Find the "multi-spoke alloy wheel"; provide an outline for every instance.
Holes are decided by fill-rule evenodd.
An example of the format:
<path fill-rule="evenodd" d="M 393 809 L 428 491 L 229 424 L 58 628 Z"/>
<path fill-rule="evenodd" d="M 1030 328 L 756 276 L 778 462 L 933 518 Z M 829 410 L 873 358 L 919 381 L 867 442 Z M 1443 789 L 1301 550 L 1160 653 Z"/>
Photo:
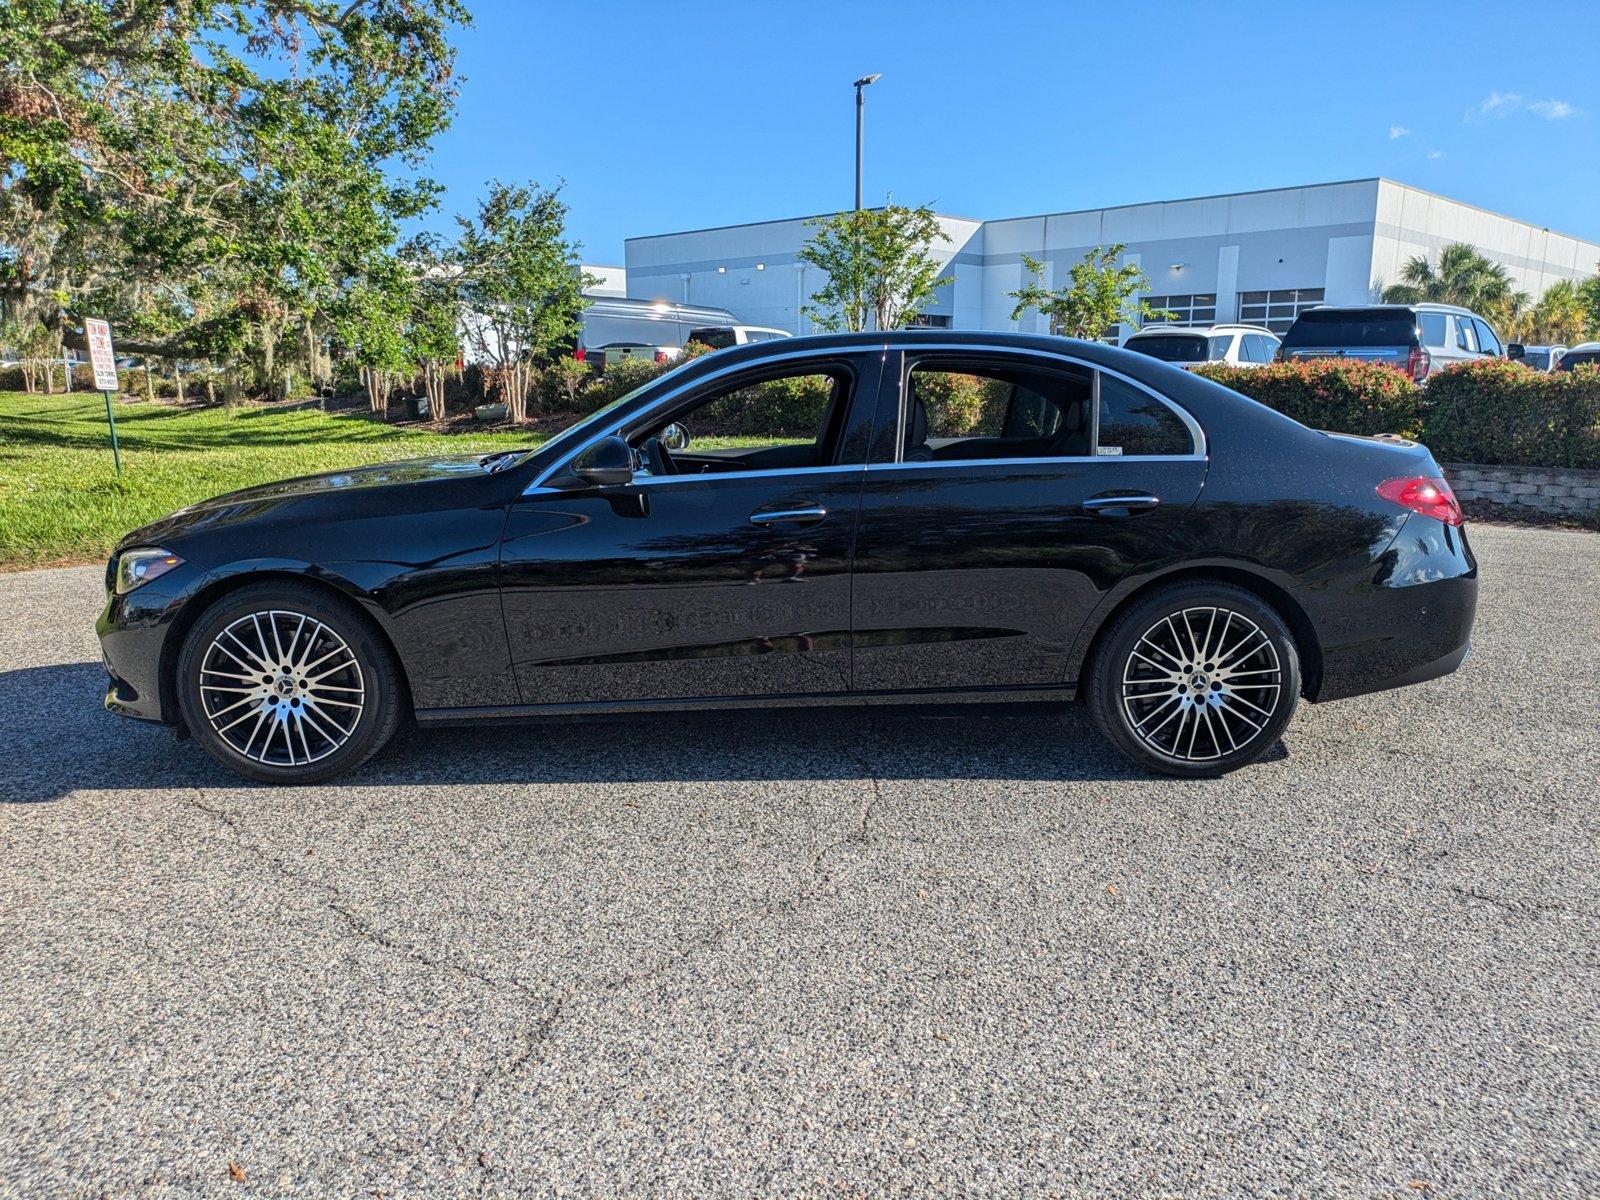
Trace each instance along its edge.
<path fill-rule="evenodd" d="M 212 754 L 231 767 L 256 778 L 287 782 L 308 782 L 329 777 L 361 762 L 385 742 L 397 723 L 399 684 L 391 653 L 370 628 L 343 603 L 299 584 L 260 584 L 225 597 L 204 613 L 190 632 L 179 663 L 179 698 L 187 728 Z"/>
<path fill-rule="evenodd" d="M 1226 583 L 1184 583 L 1153 593 L 1116 618 L 1105 635 L 1092 668 L 1088 699 L 1097 724 L 1127 755 L 1149 768 L 1171 774 L 1198 776 L 1221 774 L 1259 757 L 1277 740 L 1293 711 L 1301 687 L 1296 642 L 1280 615 L 1257 595 Z"/>
<path fill-rule="evenodd" d="M 1136 736 L 1162 754 L 1190 761 L 1214 760 L 1243 749 L 1263 733 L 1277 707 L 1282 691 L 1282 672 L 1275 647 L 1259 625 L 1240 613 L 1213 606 L 1186 609 L 1166 616 L 1144 631 L 1124 665 L 1121 696 L 1123 709 Z"/>
<path fill-rule="evenodd" d="M 217 735 L 245 757 L 270 765 L 294 767 L 316 762 L 339 749 L 357 729 L 364 708 L 365 688 L 361 668 L 348 644 L 327 625 L 304 613 L 276 609 L 248 614 L 230 623 L 210 642 L 200 668 L 206 718 Z"/>

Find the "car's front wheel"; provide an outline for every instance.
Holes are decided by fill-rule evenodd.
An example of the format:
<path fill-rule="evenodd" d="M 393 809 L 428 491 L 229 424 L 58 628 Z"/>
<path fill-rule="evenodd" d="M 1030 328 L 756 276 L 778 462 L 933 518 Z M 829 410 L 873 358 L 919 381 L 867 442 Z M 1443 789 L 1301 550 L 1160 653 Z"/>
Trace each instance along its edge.
<path fill-rule="evenodd" d="M 222 597 L 203 613 L 187 635 L 178 663 L 177 691 L 185 724 L 197 742 L 222 764 L 253 779 L 282 783 L 311 783 L 329 778 L 364 762 L 390 738 L 402 709 L 399 673 L 387 646 L 347 604 L 316 589 L 293 584 L 265 583 L 246 587 Z"/>
<path fill-rule="evenodd" d="M 1295 638 L 1275 609 L 1255 594 L 1229 584 L 1196 582 L 1156 590 L 1116 618 L 1103 639 L 1091 671 L 1088 701 L 1099 729 L 1130 758 L 1151 770 L 1176 776 L 1205 777 L 1223 774 L 1257 759 L 1276 742 L 1293 713 L 1300 691 L 1300 671 Z"/>

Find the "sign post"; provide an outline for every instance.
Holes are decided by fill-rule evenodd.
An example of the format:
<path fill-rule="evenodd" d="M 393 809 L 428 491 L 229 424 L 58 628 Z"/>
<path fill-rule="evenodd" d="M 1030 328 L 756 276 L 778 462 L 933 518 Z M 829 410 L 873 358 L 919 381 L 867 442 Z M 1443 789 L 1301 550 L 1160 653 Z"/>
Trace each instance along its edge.
<path fill-rule="evenodd" d="M 85 333 L 92 364 L 96 388 L 102 391 L 104 397 L 114 459 L 117 473 L 121 473 L 120 452 L 111 395 L 119 390 L 113 347 L 108 323 L 104 319 L 86 318 L 85 323 Z"/>

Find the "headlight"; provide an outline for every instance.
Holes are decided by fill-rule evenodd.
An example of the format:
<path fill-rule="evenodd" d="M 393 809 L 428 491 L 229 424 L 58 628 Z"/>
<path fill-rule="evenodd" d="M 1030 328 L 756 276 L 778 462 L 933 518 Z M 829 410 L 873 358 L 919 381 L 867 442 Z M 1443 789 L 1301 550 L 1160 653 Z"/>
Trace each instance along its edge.
<path fill-rule="evenodd" d="M 117 557 L 114 589 L 117 594 L 124 595 L 180 566 L 184 560 L 165 549 L 152 547 L 137 547 L 124 551 Z"/>

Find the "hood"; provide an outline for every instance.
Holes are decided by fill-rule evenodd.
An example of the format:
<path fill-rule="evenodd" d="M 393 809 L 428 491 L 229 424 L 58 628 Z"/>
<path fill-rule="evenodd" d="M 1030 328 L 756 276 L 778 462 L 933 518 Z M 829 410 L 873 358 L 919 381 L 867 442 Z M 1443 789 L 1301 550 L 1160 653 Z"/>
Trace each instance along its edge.
<path fill-rule="evenodd" d="M 349 468 L 243 488 L 192 504 L 127 534 L 118 544 L 118 550 L 134 545 L 162 545 L 185 534 L 251 520 L 304 501 L 331 501 L 348 496 L 350 514 L 379 505 L 379 489 L 399 489 L 436 482 L 485 478 L 484 455 L 467 454 L 414 459 Z M 382 506 L 390 509 L 392 492 L 382 492 Z"/>

